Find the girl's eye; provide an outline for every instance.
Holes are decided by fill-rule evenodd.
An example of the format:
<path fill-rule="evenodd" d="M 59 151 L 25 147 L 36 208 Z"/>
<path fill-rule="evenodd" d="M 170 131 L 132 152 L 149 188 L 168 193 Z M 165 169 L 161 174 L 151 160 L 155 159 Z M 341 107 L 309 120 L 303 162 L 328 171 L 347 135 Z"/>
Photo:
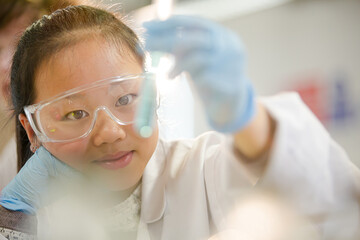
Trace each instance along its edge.
<path fill-rule="evenodd" d="M 68 120 L 79 120 L 88 116 L 88 113 L 82 110 L 75 110 L 77 111 L 73 111 L 65 115 L 65 119 Z"/>
<path fill-rule="evenodd" d="M 135 94 L 128 94 L 126 95 L 121 97 L 117 100 L 116 105 L 117 106 L 123 106 L 131 104 L 134 100 L 136 96 Z"/>

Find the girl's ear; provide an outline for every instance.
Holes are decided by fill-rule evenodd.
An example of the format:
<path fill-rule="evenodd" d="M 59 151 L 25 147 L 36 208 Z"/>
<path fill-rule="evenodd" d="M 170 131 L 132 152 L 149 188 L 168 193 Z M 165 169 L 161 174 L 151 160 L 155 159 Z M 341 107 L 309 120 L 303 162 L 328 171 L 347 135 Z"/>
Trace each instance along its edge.
<path fill-rule="evenodd" d="M 30 123 L 25 115 L 26 114 L 19 114 L 19 117 L 18 117 L 21 124 L 25 130 L 27 134 L 29 140 L 33 148 L 34 149 L 36 150 L 36 148 L 40 147 L 38 146 L 39 144 L 36 136 L 35 133 L 32 128 L 30 124 Z"/>

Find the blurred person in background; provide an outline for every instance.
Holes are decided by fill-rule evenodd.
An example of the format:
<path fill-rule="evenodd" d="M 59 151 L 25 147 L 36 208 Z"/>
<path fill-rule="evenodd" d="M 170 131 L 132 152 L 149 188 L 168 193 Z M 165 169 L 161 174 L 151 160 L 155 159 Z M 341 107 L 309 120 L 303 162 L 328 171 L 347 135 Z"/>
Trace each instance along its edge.
<path fill-rule="evenodd" d="M 24 30 L 33 22 L 41 16 L 50 13 L 55 10 L 70 5 L 77 5 L 81 2 L 78 0 L 0 0 L 0 85 L 0 137 L 0 190 L 9 183 L 21 167 L 16 161 L 15 127 L 14 122 L 12 119 L 12 111 L 9 103 L 10 97 L 9 85 L 10 81 L 10 72 L 12 57 L 15 51 L 17 43 Z"/>

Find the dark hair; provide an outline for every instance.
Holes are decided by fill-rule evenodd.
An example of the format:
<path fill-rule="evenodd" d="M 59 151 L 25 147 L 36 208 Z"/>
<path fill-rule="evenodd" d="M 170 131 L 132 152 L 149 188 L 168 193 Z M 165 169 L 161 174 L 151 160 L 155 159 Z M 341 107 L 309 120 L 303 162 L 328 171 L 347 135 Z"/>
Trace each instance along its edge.
<path fill-rule="evenodd" d="M 0 3 L 1 8 L 0 9 L 0 29 L 6 27 L 9 23 L 21 16 L 26 12 L 30 12 L 29 10 L 34 10 L 30 2 L 23 0 L 1 0 Z M 31 17 L 35 17 L 34 11 L 31 11 L 32 15 L 34 15 Z"/>
<path fill-rule="evenodd" d="M 56 53 L 65 48 L 73 45 L 86 38 L 93 37 L 99 37 L 104 39 L 112 44 L 118 49 L 120 54 L 129 53 L 137 61 L 142 65 L 143 61 L 142 54 L 138 53 L 137 48 L 139 44 L 138 38 L 134 32 L 112 13 L 101 9 L 88 6 L 72 6 L 58 10 L 48 16 L 44 16 L 27 29 L 20 40 L 17 50 L 14 56 L 11 72 L 11 94 L 14 110 L 16 116 L 24 112 L 23 107 L 32 104 L 35 98 L 35 90 L 34 86 L 35 74 L 41 63 L 50 58 Z M 16 121 L 16 129 L 18 164 L 20 169 L 33 153 L 29 150 L 30 144 L 26 133 L 18 119 Z"/>
<path fill-rule="evenodd" d="M 24 14 L 29 14 L 30 20 L 29 24 L 39 18 L 44 14 L 48 14 L 57 9 L 63 8 L 72 5 L 77 5 L 81 3 L 80 0 L 40 0 L 36 1 L 26 0 L 0 0 L 0 29 L 4 28 L 14 20 L 18 18 Z"/>

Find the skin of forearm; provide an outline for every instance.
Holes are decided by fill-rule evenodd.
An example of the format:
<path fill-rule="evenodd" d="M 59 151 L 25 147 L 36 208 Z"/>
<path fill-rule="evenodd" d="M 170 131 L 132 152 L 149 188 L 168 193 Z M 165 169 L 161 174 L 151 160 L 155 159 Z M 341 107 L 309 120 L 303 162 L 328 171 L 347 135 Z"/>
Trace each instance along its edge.
<path fill-rule="evenodd" d="M 261 103 L 257 103 L 256 107 L 256 111 L 254 116 L 248 125 L 243 129 L 234 134 L 234 145 L 235 149 L 241 153 L 245 158 L 244 161 L 251 163 L 261 158 L 269 152 L 271 148 L 274 136 L 276 125 L 275 121 L 270 115 L 266 109 Z"/>

